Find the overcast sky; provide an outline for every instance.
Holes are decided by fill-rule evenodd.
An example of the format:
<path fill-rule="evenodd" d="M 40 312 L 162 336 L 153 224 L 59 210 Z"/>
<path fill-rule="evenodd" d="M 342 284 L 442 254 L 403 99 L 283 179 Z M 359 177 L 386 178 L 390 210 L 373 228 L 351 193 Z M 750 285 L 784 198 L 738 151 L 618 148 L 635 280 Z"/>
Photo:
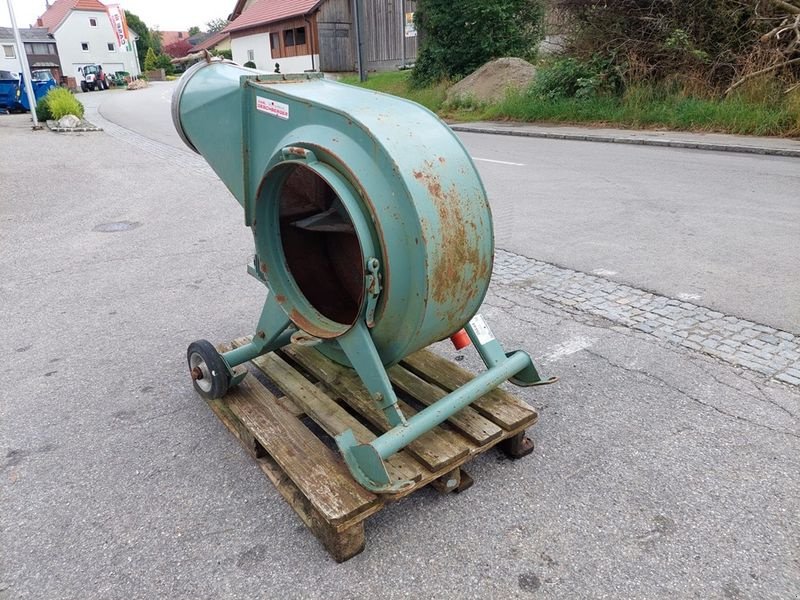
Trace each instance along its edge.
<path fill-rule="evenodd" d="M 107 4 L 120 4 L 122 8 L 138 15 L 149 27 L 164 30 L 185 30 L 194 25 L 204 29 L 207 22 L 216 18 L 226 18 L 235 5 L 235 0 L 115 0 L 100 0 Z M 32 25 L 45 9 L 45 0 L 12 0 L 18 26 L 25 27 Z M 10 26 L 10 18 L 7 7 L 8 0 L 0 0 L 0 26 Z"/>

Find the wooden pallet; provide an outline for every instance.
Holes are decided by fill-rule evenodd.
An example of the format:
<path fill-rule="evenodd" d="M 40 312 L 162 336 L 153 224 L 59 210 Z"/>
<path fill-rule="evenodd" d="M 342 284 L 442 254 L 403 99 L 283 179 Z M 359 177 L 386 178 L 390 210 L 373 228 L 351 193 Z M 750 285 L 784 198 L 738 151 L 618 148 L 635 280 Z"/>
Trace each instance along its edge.
<path fill-rule="evenodd" d="M 292 345 L 256 359 L 248 366 L 251 374 L 222 399 L 208 402 L 219 418 L 240 441 L 293 509 L 338 563 L 346 560 L 364 550 L 364 520 L 388 504 L 429 484 L 443 493 L 463 491 L 473 484 L 462 465 L 496 445 L 513 459 L 532 452 L 533 444 L 524 432 L 539 418 L 535 410 L 521 400 L 498 388 L 490 392 L 386 461 L 391 478 L 415 481 L 415 485 L 395 495 L 377 495 L 361 487 L 351 476 L 331 438 L 351 428 L 358 441 L 365 444 L 390 427 L 381 411 L 377 410 L 355 372 L 334 363 L 311 348 Z M 388 370 L 390 378 L 401 399 L 400 406 L 407 418 L 417 412 L 413 406 L 429 405 L 472 378 L 471 373 L 424 349 Z M 243 338 L 232 343 L 235 348 L 249 340 Z"/>

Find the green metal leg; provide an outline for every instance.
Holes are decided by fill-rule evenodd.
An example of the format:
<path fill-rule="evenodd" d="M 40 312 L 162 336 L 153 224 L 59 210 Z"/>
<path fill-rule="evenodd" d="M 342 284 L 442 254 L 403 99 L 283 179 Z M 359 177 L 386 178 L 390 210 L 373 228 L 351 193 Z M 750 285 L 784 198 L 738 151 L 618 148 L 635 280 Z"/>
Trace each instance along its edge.
<path fill-rule="evenodd" d="M 405 423 L 405 418 L 397 404 L 397 398 L 389 379 L 388 375 L 370 335 L 369 330 L 364 322 L 359 322 L 348 332 L 336 340 L 369 392 L 372 398 L 383 412 L 391 426 L 401 425 Z"/>
<path fill-rule="evenodd" d="M 477 315 L 464 327 L 485 364 L 490 369 L 502 363 L 515 354 L 522 352 L 506 353 L 499 342 L 494 336 L 488 326 L 480 315 Z M 556 376 L 543 380 L 529 356 L 527 366 L 510 378 L 511 383 L 522 387 L 551 384 L 558 380 Z"/>
<path fill-rule="evenodd" d="M 508 379 L 532 365 L 530 358 L 526 353 L 519 351 L 511 354 L 504 360 L 407 420 L 405 424 L 396 426 L 368 444 L 359 444 L 349 429 L 335 439 L 352 474 L 364 487 L 378 493 L 394 493 L 412 482 L 391 482 L 383 461 Z"/>
<path fill-rule="evenodd" d="M 292 333 L 297 330 L 291 323 L 281 306 L 273 298 L 271 292 L 266 299 L 257 327 L 256 333 L 250 343 L 225 353 L 222 356 L 230 369 L 259 356 L 288 344 Z"/>

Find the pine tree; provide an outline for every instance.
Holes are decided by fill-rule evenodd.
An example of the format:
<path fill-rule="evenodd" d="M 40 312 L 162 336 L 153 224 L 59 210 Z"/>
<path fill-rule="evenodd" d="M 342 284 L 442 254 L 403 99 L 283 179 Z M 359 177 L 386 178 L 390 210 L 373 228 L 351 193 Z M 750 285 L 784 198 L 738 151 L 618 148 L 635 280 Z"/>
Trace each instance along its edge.
<path fill-rule="evenodd" d="M 144 71 L 150 71 L 158 69 L 158 57 L 151 46 L 147 51 L 144 62 Z"/>

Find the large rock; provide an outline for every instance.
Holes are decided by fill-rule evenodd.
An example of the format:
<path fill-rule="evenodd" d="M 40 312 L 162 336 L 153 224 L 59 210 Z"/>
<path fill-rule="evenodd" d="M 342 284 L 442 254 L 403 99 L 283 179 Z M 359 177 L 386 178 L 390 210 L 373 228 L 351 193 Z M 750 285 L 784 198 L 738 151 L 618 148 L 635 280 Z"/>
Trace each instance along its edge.
<path fill-rule="evenodd" d="M 61 118 L 58 122 L 58 126 L 62 128 L 73 128 L 78 127 L 81 123 L 81 119 L 74 115 L 69 114 Z"/>
<path fill-rule="evenodd" d="M 489 104 L 502 100 L 509 89 L 521 89 L 530 85 L 535 77 L 536 69 L 533 65 L 522 59 L 510 57 L 497 59 L 485 64 L 471 74 L 449 88 L 446 97 L 448 102 L 472 100 L 482 104 Z"/>

